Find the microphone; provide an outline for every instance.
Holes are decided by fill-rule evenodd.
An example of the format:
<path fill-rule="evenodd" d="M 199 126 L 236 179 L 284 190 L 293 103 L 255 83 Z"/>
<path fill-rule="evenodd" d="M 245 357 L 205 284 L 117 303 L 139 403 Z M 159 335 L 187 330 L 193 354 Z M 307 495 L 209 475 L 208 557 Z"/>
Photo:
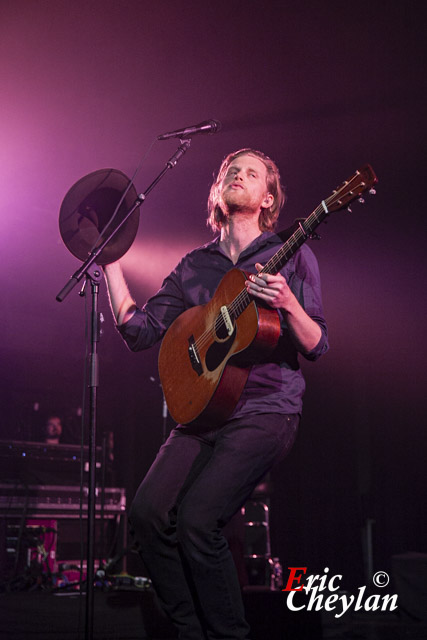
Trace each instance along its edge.
<path fill-rule="evenodd" d="M 162 134 L 157 137 L 157 140 L 164 140 L 175 137 L 182 138 L 186 138 L 196 134 L 202 133 L 211 135 L 215 133 L 221 129 L 223 125 L 219 121 L 211 119 L 189 127 Z"/>

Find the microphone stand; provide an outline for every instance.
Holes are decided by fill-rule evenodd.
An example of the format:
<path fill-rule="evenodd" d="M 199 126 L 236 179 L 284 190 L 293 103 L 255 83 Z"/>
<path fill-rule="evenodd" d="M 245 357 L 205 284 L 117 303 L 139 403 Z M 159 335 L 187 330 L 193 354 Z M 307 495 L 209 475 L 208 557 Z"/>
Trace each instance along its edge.
<path fill-rule="evenodd" d="M 85 640 L 92 640 L 93 636 L 94 588 L 94 541 L 95 519 L 95 497 L 96 487 L 95 483 L 96 463 L 96 426 L 97 404 L 97 391 L 99 384 L 99 378 L 97 344 L 99 340 L 99 317 L 98 306 L 99 284 L 102 277 L 102 273 L 96 262 L 98 256 L 136 209 L 143 204 L 147 196 L 158 183 L 169 169 L 173 169 L 191 145 L 191 138 L 181 139 L 179 148 L 168 161 L 160 173 L 144 192 L 139 195 L 123 219 L 98 248 L 91 252 L 88 258 L 78 270 L 72 276 L 56 297 L 57 302 L 62 302 L 83 277 L 90 281 L 92 294 L 91 335 L 90 374 L 90 402 L 89 457 L 88 513 L 87 532 L 87 567 L 86 590 L 85 625 Z"/>

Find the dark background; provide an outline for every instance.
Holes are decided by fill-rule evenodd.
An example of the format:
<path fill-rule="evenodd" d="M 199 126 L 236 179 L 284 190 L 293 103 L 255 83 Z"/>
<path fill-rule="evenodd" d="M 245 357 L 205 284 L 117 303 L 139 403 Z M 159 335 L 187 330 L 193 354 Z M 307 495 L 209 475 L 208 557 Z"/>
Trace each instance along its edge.
<path fill-rule="evenodd" d="M 374 569 L 390 570 L 391 555 L 411 550 L 426 552 L 425 313 L 425 94 L 425 3 L 412 0 L 368 3 L 328 2 L 215 1 L 194 2 L 3 0 L 0 5 L 0 73 L 2 89 L 0 131 L 0 255 L 2 398 L 1 438 L 36 439 L 49 412 L 62 416 L 70 439 L 82 398 L 85 341 L 85 304 L 75 290 L 61 305 L 54 297 L 80 264 L 62 244 L 57 222 L 60 205 L 69 188 L 85 174 L 109 166 L 131 175 L 154 138 L 160 133 L 215 117 L 224 125 L 219 135 L 194 138 L 190 151 L 153 192 L 142 209 L 138 235 L 123 263 L 131 289 L 141 305 L 185 252 L 212 238 L 205 226 L 206 200 L 212 177 L 227 152 L 246 146 L 261 149 L 277 161 L 289 197 L 279 226 L 310 213 L 340 183 L 366 162 L 371 163 L 379 177 L 378 196 L 336 215 L 320 230 L 322 240 L 310 243 L 319 260 L 332 350 L 316 364 L 303 363 L 308 385 L 301 433 L 292 454 L 275 472 L 272 517 L 273 550 L 286 567 L 297 565 L 344 574 L 343 584 L 364 584 L 361 532 L 367 518 L 374 519 Z M 132 495 L 162 440 L 162 397 L 157 376 L 157 350 L 131 355 L 113 328 L 104 285 L 99 302 L 105 319 L 100 349 L 99 432 L 114 431 L 118 483 Z M 136 179 L 137 190 L 143 192 L 176 148 L 175 141 L 156 143 Z"/>

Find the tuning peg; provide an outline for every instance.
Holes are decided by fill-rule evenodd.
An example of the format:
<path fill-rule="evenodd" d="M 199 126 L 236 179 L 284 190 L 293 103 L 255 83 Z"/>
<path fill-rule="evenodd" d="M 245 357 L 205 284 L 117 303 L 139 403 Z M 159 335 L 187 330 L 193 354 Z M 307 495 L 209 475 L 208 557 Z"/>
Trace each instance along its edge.
<path fill-rule="evenodd" d="M 360 204 L 364 204 L 365 202 L 365 201 L 363 197 L 359 197 L 358 200 L 358 201 Z"/>
<path fill-rule="evenodd" d="M 376 195 L 376 191 L 375 188 L 372 188 L 369 190 L 369 194 L 372 195 Z"/>
<path fill-rule="evenodd" d="M 352 213 L 352 210 L 349 205 L 347 208 L 347 211 L 350 213 Z"/>

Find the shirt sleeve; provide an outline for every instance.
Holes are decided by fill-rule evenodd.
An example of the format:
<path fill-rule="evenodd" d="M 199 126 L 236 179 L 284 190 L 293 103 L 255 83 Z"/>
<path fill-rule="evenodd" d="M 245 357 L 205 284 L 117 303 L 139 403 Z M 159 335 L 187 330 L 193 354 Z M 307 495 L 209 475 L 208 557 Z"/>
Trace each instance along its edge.
<path fill-rule="evenodd" d="M 131 319 L 117 328 L 129 348 L 133 351 L 137 351 L 149 348 L 162 338 L 168 328 L 177 317 L 185 310 L 184 299 L 181 282 L 181 262 L 174 271 L 164 280 L 161 288 L 154 296 L 150 297 L 142 308 L 137 308 Z"/>
<path fill-rule="evenodd" d="M 324 316 L 321 291 L 320 276 L 317 260 L 313 252 L 307 245 L 303 245 L 297 252 L 294 257 L 294 268 L 288 280 L 289 286 L 306 312 L 319 326 L 321 330 L 321 336 L 317 345 L 308 353 L 301 353 L 305 358 L 312 361 L 316 360 L 329 349 L 327 324 Z"/>

